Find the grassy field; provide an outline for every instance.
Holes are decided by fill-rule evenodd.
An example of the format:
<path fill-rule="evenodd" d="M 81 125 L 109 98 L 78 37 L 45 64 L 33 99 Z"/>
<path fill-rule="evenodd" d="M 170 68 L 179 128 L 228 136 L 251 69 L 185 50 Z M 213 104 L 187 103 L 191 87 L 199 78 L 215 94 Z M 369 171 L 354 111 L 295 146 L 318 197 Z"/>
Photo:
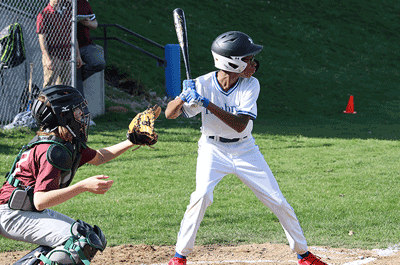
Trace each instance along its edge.
<path fill-rule="evenodd" d="M 195 2 L 171 1 L 122 1 L 101 0 L 91 3 L 100 23 L 117 23 L 163 45 L 176 42 L 171 11 L 178 6 L 184 9 L 188 23 L 190 58 L 193 76 L 201 75 L 214 69 L 209 48 L 214 38 L 227 30 L 239 30 L 248 33 L 256 42 L 265 46 L 257 57 L 261 62 L 261 69 L 256 75 L 261 84 L 258 115 L 254 130 L 256 141 L 275 175 L 285 196 L 296 212 L 310 245 L 323 245 L 362 248 L 385 247 L 399 243 L 399 143 L 399 94 L 398 83 L 400 66 L 398 37 L 400 5 L 398 1 L 250 1 L 203 1 L 201 5 Z M 156 125 L 160 137 L 155 149 L 142 148 L 134 152 L 129 151 L 110 163 L 98 167 L 85 166 L 80 169 L 74 181 L 98 174 L 108 175 L 115 180 L 114 187 L 104 196 L 83 194 L 53 209 L 100 226 L 106 234 L 110 245 L 139 244 L 173 245 L 190 195 L 195 186 L 195 169 L 200 123 L 198 119 L 166 120 L 162 114 Z M 196 244 L 229 244 L 275 242 L 286 243 L 286 238 L 276 217 L 258 201 L 251 191 L 230 174 L 216 187 L 213 205 L 208 209 L 197 238 Z M 161 97 L 164 92 L 164 69 L 156 66 L 156 61 L 128 48 L 112 43 L 109 47 L 107 63 L 115 65 Z M 90 130 L 89 147 L 98 148 L 113 144 L 124 139 L 127 125 L 135 113 L 118 114 L 108 113 L 95 119 L 97 126 Z M 18 150 L 35 134 L 28 130 L 16 130 L 8 132 L 0 131 L 0 174 L 6 174 Z M 33 248 L 29 245 L 0 238 L 0 251 Z M 354 95 L 356 115 L 343 114 L 350 95 Z M 94 35 L 103 35 L 99 29 Z"/>

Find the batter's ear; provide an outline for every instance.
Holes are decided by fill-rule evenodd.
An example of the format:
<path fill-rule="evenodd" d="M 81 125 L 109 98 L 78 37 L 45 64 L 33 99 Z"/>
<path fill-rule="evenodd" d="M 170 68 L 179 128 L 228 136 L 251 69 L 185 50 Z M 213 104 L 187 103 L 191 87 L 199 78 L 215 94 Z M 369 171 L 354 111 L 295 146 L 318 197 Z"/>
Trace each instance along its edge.
<path fill-rule="evenodd" d="M 259 68 L 260 64 L 260 62 L 258 60 L 254 59 L 254 60 L 256 64 L 255 69 L 256 67 L 256 71 L 254 72 L 257 72 Z"/>

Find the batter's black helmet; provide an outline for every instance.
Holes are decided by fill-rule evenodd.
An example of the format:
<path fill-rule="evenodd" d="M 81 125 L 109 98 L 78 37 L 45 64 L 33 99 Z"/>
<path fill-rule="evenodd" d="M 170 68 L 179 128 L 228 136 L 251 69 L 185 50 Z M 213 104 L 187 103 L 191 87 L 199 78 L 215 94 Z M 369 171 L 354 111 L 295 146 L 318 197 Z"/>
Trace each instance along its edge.
<path fill-rule="evenodd" d="M 212 54 L 214 58 L 215 67 L 222 70 L 239 73 L 243 71 L 246 67 L 247 63 L 241 60 L 246 56 L 255 55 L 262 50 L 263 46 L 255 44 L 252 40 L 247 34 L 237 31 L 231 31 L 224 33 L 217 37 L 212 44 L 211 48 Z"/>
<path fill-rule="evenodd" d="M 88 111 L 87 102 L 79 91 L 72 87 L 64 85 L 52 85 L 41 90 L 39 97 L 44 95 L 47 99 L 45 102 L 35 99 L 32 104 L 31 113 L 38 123 L 45 131 L 50 132 L 54 131 L 59 125 L 67 128 L 77 141 L 82 142 L 87 142 L 88 130 L 90 119 L 90 112 Z M 51 106 L 47 106 L 48 101 Z"/>

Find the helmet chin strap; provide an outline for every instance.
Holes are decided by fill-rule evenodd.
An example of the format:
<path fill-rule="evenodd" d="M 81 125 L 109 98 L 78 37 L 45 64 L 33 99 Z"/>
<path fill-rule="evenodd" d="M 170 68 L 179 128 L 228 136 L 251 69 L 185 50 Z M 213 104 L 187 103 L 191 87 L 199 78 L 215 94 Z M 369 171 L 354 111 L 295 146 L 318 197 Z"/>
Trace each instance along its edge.
<path fill-rule="evenodd" d="M 44 129 L 44 132 L 49 133 L 53 132 L 54 131 L 59 127 L 57 125 L 56 127 L 51 129 L 49 128 Z"/>
<path fill-rule="evenodd" d="M 66 127 L 69 131 L 74 137 L 74 138 L 78 137 L 76 135 L 70 127 L 69 125 L 66 125 Z"/>

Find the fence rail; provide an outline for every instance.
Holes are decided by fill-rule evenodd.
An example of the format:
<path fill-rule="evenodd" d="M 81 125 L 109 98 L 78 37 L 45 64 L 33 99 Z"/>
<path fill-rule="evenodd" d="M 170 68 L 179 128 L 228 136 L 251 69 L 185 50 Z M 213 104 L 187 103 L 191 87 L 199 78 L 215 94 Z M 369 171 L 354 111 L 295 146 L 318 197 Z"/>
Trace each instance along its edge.
<path fill-rule="evenodd" d="M 104 45 L 105 59 L 107 60 L 108 39 L 109 40 L 115 40 L 126 45 L 131 47 L 141 52 L 154 59 L 158 61 L 158 66 L 164 67 L 168 66 L 166 60 L 155 55 L 139 47 L 128 42 L 117 37 L 109 37 L 107 33 L 107 28 L 113 27 L 121 30 L 146 42 L 159 48 L 165 51 L 165 47 L 132 31 L 120 25 L 116 24 L 99 24 L 98 27 L 102 27 L 103 29 L 104 37 L 92 37 L 93 40 L 104 40 Z"/>

